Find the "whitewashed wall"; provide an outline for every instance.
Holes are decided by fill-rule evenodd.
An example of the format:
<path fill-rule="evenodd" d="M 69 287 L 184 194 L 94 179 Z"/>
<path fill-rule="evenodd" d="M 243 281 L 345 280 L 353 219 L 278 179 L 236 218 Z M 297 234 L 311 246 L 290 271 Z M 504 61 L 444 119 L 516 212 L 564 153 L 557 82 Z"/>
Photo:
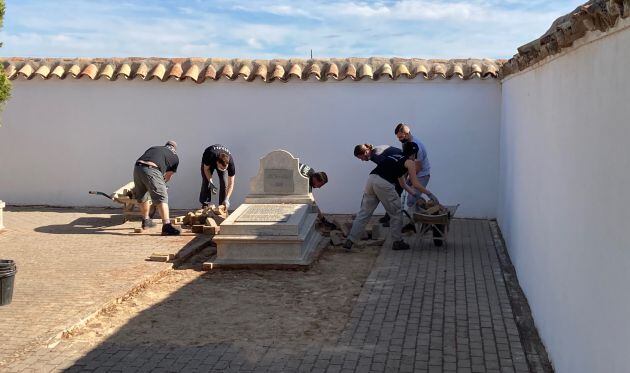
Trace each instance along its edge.
<path fill-rule="evenodd" d="M 532 308 L 536 324 L 558 373 L 595 372 L 628 372 L 630 347 L 630 207 L 630 76 L 627 71 L 630 58 L 630 29 L 627 21 L 600 41 L 595 33 L 570 51 L 535 69 L 508 78 L 503 82 L 499 221 L 521 284 Z"/>
<path fill-rule="evenodd" d="M 237 168 L 237 184 L 233 203 L 240 203 L 249 190 L 249 179 L 257 173 L 259 157 L 276 148 L 285 148 L 315 168 L 329 173 L 330 184 L 314 193 L 324 212 L 355 212 L 359 207 L 363 185 L 372 166 L 353 157 L 353 147 L 360 142 L 398 144 L 393 132 L 396 123 L 404 121 L 412 124 L 416 135 L 423 139 L 428 149 L 433 169 L 430 187 L 445 203 L 461 203 L 461 216 L 478 217 L 495 217 L 498 186 L 498 146 L 500 114 L 500 89 L 497 80 L 445 81 L 408 80 L 375 82 L 302 82 L 276 83 L 216 82 L 199 85 L 189 82 L 67 80 L 14 81 L 13 97 L 6 107 L 0 132 L 0 195 L 8 204 L 107 205 L 107 200 L 88 195 L 87 190 L 94 189 L 111 192 L 131 179 L 133 162 L 146 148 L 173 139 L 178 141 L 181 165 L 170 186 L 170 200 L 174 207 L 187 208 L 196 207 L 200 181 L 199 168 L 201 155 L 206 146 L 221 142 L 235 153 Z"/>

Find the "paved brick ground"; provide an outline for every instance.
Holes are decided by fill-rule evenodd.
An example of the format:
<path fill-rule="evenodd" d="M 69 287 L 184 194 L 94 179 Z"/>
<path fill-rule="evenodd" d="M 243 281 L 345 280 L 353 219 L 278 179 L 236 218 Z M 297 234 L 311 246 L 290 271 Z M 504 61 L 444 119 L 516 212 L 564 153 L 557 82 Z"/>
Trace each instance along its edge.
<path fill-rule="evenodd" d="M 79 209 L 10 208 L 4 212 L 5 225 L 9 229 L 0 235 L 0 258 L 15 260 L 18 270 L 12 304 L 0 308 L 0 372 L 6 362 L 30 347 L 45 343 L 65 329 L 101 308 L 103 304 L 123 295 L 135 285 L 169 267 L 166 263 L 144 262 L 144 258 L 155 251 L 172 251 L 182 247 L 194 237 L 156 237 L 150 234 L 134 234 L 132 229 L 140 223 L 123 223 L 120 216 L 111 216 L 116 210 L 90 209 Z"/>
<path fill-rule="evenodd" d="M 502 247 L 493 235 L 492 222 L 478 220 L 455 220 L 448 247 L 436 248 L 428 241 L 412 240 L 413 249 L 406 252 L 397 252 L 384 248 L 367 280 L 345 328 L 334 345 L 264 346 L 241 343 L 181 347 L 173 345 L 122 345 L 109 340 L 95 347 L 67 341 L 51 349 L 40 349 L 29 355 L 27 359 L 7 367 L 8 372 L 37 371 L 78 371 L 167 372 L 171 371 L 202 372 L 216 371 L 279 372 L 526 372 L 542 370 L 529 365 L 520 338 L 497 253 L 504 254 Z"/>

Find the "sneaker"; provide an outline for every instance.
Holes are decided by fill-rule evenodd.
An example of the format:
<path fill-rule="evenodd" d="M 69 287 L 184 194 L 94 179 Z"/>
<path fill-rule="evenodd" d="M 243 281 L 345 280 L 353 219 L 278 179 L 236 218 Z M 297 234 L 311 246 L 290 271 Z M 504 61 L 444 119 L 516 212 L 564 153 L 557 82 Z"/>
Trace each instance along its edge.
<path fill-rule="evenodd" d="M 390 219 L 390 216 L 386 213 L 383 217 L 379 219 L 379 223 L 383 224 L 388 223 L 389 223 Z"/>
<path fill-rule="evenodd" d="M 409 250 L 410 248 L 410 247 L 407 243 L 402 240 L 398 240 L 400 241 L 395 241 L 392 246 L 392 250 Z"/>
<path fill-rule="evenodd" d="M 353 243 L 352 241 L 348 239 L 348 241 L 347 239 L 343 245 L 343 248 L 347 251 L 349 252 L 351 249 L 353 245 Z"/>
<path fill-rule="evenodd" d="M 156 224 L 153 220 L 149 218 L 150 219 L 143 219 L 142 222 L 142 229 L 146 229 L 155 227 L 156 225 Z"/>
<path fill-rule="evenodd" d="M 162 227 L 162 235 L 165 236 L 176 236 L 181 234 L 181 230 L 177 228 L 176 228 L 171 224 L 164 224 Z"/>
<path fill-rule="evenodd" d="M 402 233 L 412 232 L 416 233 L 416 231 L 415 224 L 409 223 L 408 224 L 404 226 L 401 230 Z"/>

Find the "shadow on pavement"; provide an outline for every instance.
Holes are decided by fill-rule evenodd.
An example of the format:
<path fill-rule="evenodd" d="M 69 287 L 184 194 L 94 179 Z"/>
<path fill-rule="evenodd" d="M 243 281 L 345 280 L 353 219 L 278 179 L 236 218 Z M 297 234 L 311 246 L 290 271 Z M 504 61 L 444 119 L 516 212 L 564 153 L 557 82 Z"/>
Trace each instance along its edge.
<path fill-rule="evenodd" d="M 124 235 L 129 235 L 130 232 L 133 232 L 133 228 L 122 226 L 123 222 L 123 218 L 122 215 L 113 215 L 110 217 L 80 217 L 68 224 L 49 225 L 35 228 L 34 230 L 39 233 L 58 234 L 101 234 Z"/>

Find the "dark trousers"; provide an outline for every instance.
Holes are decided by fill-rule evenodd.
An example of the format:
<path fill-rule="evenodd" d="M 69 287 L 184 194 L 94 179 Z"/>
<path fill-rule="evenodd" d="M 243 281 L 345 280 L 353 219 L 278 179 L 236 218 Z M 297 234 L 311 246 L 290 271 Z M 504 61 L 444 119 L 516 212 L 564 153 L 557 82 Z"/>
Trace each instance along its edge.
<path fill-rule="evenodd" d="M 221 171 L 211 166 L 209 170 L 211 177 L 216 169 L 216 171 L 219 177 L 219 200 L 218 204 L 222 204 L 225 200 L 226 196 L 227 176 L 227 171 Z M 199 201 L 202 205 L 206 204 L 210 204 L 211 200 L 211 193 L 208 188 L 209 182 L 204 172 L 204 166 L 205 165 L 201 164 L 201 169 L 202 183 L 200 192 L 199 197 Z"/>

